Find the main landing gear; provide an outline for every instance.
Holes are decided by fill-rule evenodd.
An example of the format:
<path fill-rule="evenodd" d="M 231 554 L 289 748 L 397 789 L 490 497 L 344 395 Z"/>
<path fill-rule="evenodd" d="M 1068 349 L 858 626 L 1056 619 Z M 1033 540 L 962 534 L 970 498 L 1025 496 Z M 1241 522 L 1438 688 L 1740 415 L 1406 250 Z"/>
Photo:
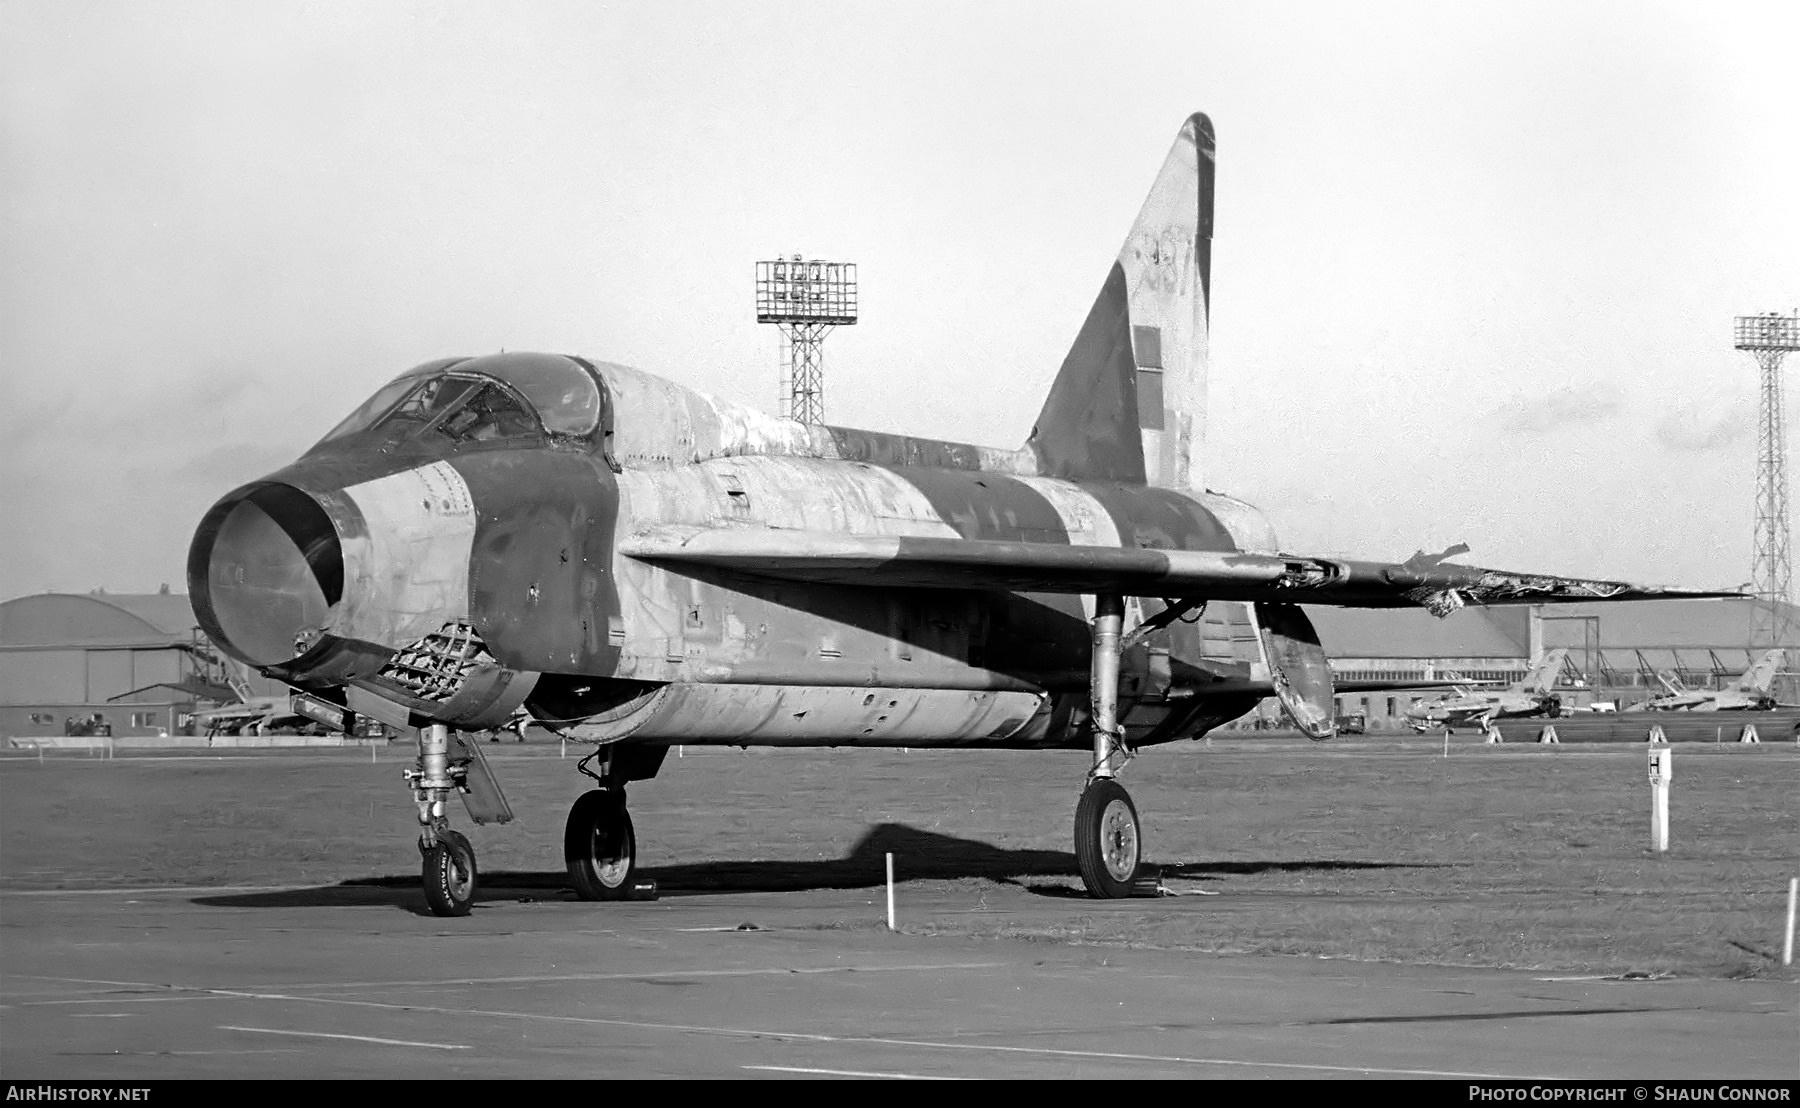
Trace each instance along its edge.
<path fill-rule="evenodd" d="M 1116 777 L 1133 754 L 1117 721 L 1117 699 L 1123 616 L 1123 597 L 1103 594 L 1096 597 L 1090 679 L 1090 702 L 1095 759 L 1075 813 L 1074 843 L 1078 869 L 1087 892 L 1096 898 L 1123 898 L 1131 895 L 1142 855 L 1142 840 L 1136 808 Z"/>
<path fill-rule="evenodd" d="M 565 829 L 564 852 L 570 882 L 580 899 L 594 901 L 631 899 L 635 893 L 636 857 L 635 835 L 627 807 L 624 777 L 613 773 L 611 752 L 603 749 L 582 759 L 576 767 L 596 782 L 596 788 L 580 796 L 570 809 Z M 604 755 L 603 770 L 598 774 L 587 768 L 588 762 Z"/>

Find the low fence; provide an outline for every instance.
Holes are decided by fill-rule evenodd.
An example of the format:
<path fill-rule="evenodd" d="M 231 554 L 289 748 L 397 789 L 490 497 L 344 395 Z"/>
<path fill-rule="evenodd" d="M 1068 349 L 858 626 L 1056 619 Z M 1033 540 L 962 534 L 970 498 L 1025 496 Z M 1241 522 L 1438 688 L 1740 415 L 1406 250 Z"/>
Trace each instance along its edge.
<path fill-rule="evenodd" d="M 1593 742 L 1642 743 L 1655 741 L 1676 742 L 1737 743 L 1742 739 L 1746 725 L 1754 726 L 1756 742 L 1800 742 L 1800 710 L 1779 710 L 1768 712 L 1668 712 L 1584 713 L 1556 718 L 1527 718 L 1502 720 L 1496 725 L 1505 743 L 1533 743 L 1542 740 L 1546 726 L 1554 729 L 1554 741 L 1561 743 Z M 1457 731 L 1480 734 L 1476 727 L 1468 726 Z"/>
<path fill-rule="evenodd" d="M 12 750 L 100 752 L 135 750 L 246 749 L 302 747 L 337 747 L 388 746 L 388 740 L 333 735 L 323 736 L 290 735 L 148 736 L 59 736 L 13 736 L 6 739 L 7 746 Z"/>

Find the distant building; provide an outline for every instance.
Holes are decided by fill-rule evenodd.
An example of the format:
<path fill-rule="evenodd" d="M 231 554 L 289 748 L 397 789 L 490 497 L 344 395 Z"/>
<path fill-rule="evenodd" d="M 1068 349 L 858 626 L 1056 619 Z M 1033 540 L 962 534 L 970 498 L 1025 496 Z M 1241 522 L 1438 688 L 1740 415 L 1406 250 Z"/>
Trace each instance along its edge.
<path fill-rule="evenodd" d="M 1562 702 L 1573 707 L 1608 702 L 1625 711 L 1660 692 L 1656 672 L 1672 672 L 1691 688 L 1721 688 L 1743 673 L 1762 652 L 1750 646 L 1755 611 L 1768 601 L 1730 599 L 1463 608 L 1442 620 L 1421 609 L 1306 608 L 1339 679 L 1518 681 L 1547 648 L 1569 647 L 1562 688 Z M 1338 714 L 1365 714 L 1371 729 L 1399 727 L 1405 711 L 1419 701 L 1441 695 L 1437 690 L 1414 690 L 1338 696 Z M 1793 670 L 1800 666 L 1800 643 L 1790 643 L 1791 654 L 1777 687 L 1778 700 L 1800 702 Z M 1273 720 L 1280 712 L 1271 699 L 1257 712 Z"/>
<path fill-rule="evenodd" d="M 1529 611 L 1524 608 L 1465 608 L 1441 619 L 1422 609 L 1307 608 L 1337 679 L 1372 681 L 1431 681 L 1461 679 L 1509 683 L 1522 679 L 1530 668 L 1532 652 Z M 1340 695 L 1336 699 L 1337 716 L 1363 715 L 1370 731 L 1402 726 L 1401 718 L 1411 706 L 1449 690 L 1395 691 Z M 1279 716 L 1279 710 L 1271 700 L 1258 709 L 1266 716 Z"/>
<path fill-rule="evenodd" d="M 234 700 L 208 643 L 200 633 L 186 595 L 166 591 L 155 594 L 51 593 L 26 596 L 0 603 L 0 736 L 61 735 L 69 721 L 97 716 L 114 736 L 175 734 L 196 706 Z"/>

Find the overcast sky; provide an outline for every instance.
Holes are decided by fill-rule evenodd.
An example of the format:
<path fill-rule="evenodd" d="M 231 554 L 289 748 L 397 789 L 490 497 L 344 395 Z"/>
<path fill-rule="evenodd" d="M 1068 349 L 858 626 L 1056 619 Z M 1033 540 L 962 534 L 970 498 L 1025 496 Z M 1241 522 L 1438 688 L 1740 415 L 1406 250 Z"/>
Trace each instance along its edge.
<path fill-rule="evenodd" d="M 1394 558 L 1464 540 L 1478 564 L 1717 587 L 1750 576 L 1757 373 L 1731 345 L 1731 317 L 1800 305 L 1800 5 L 1646 4 L 773 3 L 0 2 L 0 598 L 44 590 L 181 591 L 191 528 L 218 495 L 293 458 L 389 376 L 438 355 L 541 348 L 624 362 L 733 399 L 773 408 L 777 338 L 753 320 L 753 261 L 793 251 L 859 263 L 863 319 L 825 344 L 829 421 L 1011 447 L 1019 444 L 1185 115 L 1208 111 L 1219 135 L 1208 484 L 1263 506 L 1289 550 Z"/>

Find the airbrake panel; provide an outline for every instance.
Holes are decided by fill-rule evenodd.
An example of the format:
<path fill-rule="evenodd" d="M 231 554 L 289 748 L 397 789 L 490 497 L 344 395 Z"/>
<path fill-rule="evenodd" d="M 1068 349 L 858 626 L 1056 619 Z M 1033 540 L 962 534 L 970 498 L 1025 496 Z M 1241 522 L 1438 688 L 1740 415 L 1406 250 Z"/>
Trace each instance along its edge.
<path fill-rule="evenodd" d="M 1302 732 L 1314 740 L 1330 739 L 1335 733 L 1332 673 L 1316 632 L 1303 609 L 1296 605 L 1259 603 L 1255 607 L 1263 649 L 1277 697 Z"/>

